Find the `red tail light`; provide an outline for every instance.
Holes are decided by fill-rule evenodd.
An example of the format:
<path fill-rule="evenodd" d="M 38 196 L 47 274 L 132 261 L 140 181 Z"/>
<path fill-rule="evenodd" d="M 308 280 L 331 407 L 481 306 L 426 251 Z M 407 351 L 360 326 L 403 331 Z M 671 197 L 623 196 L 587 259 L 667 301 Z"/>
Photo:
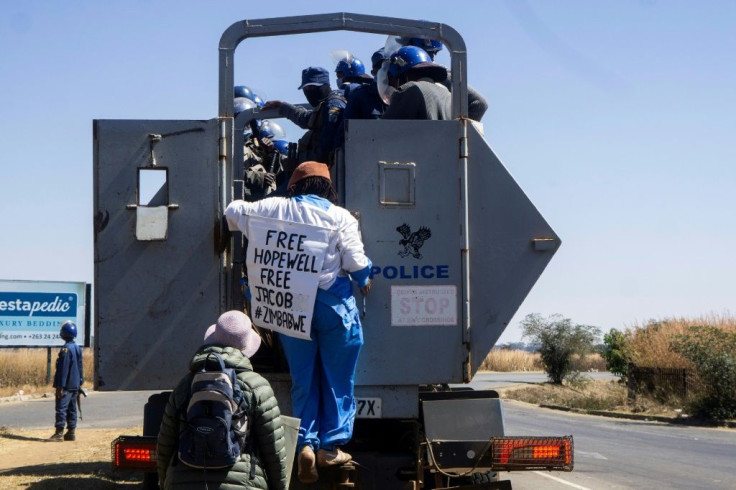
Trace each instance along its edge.
<path fill-rule="evenodd" d="M 528 470 L 546 469 L 548 470 L 573 471 L 573 444 L 572 435 L 562 437 L 494 437 L 492 445 L 492 469 L 499 471 Z"/>
<path fill-rule="evenodd" d="M 111 448 L 112 452 L 112 460 L 114 469 L 125 470 L 137 470 L 156 471 L 157 467 L 156 437 L 146 436 L 120 436 L 112 442 Z"/>

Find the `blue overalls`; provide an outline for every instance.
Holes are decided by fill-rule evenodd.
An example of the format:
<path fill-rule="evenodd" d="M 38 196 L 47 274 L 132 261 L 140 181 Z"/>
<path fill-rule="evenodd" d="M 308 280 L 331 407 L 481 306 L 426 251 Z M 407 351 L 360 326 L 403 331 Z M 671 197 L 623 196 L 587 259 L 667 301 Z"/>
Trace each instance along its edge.
<path fill-rule="evenodd" d="M 354 377 L 359 353 L 363 344 L 363 335 L 357 306 L 352 291 L 352 286 L 349 277 L 339 277 L 329 290 L 318 290 L 311 327 L 311 341 L 280 335 L 281 342 L 288 362 L 292 379 L 291 393 L 294 416 L 301 418 L 297 448 L 309 445 L 315 450 L 320 449 L 331 450 L 348 442 L 352 436 L 356 408 L 354 396 Z M 358 284 L 366 284 L 370 267 L 350 274 Z"/>

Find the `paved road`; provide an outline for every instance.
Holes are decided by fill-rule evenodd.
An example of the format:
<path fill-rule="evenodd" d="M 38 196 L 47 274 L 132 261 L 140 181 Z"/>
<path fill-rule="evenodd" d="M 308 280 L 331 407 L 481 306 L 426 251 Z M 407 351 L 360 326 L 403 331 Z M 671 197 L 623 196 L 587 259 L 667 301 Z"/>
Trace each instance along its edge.
<path fill-rule="evenodd" d="M 571 473 L 545 473 L 541 472 L 502 474 L 504 478 L 510 477 L 514 490 L 550 489 L 736 489 L 736 431 L 729 429 L 717 429 L 675 426 L 661 423 L 632 421 L 558 412 L 515 402 L 504 402 L 504 411 L 506 432 L 511 435 L 573 435 L 575 447 L 575 470 Z"/>
<path fill-rule="evenodd" d="M 573 414 L 542 409 L 514 402 L 504 402 L 506 432 L 511 435 L 574 435 L 576 468 L 572 473 L 553 472 L 506 473 L 501 476 L 511 480 L 515 490 L 548 489 L 660 489 L 736 489 L 736 431 L 732 430 L 672 426 L 660 423 L 631 421 Z M 83 401 L 85 418 L 79 427 L 120 428 L 142 425 L 142 406 L 153 392 L 93 392 Z M 53 398 L 0 404 L 0 425 L 12 428 L 51 428 L 53 424 Z M 475 389 L 491 389 L 510 384 L 545 381 L 541 373 L 482 373 L 471 383 Z M 595 377 L 611 376 L 607 373 L 590 373 Z"/>
<path fill-rule="evenodd" d="M 88 397 L 82 399 L 83 420 L 79 422 L 80 429 L 87 428 L 120 428 L 142 426 L 143 422 L 143 412 L 142 408 L 150 395 L 157 392 L 147 391 L 113 392 L 90 392 Z M 5 426 L 14 429 L 24 428 L 28 429 L 47 428 L 52 429 L 54 424 L 54 399 L 52 397 L 35 399 L 23 402 L 0 402 L 0 427 Z"/>

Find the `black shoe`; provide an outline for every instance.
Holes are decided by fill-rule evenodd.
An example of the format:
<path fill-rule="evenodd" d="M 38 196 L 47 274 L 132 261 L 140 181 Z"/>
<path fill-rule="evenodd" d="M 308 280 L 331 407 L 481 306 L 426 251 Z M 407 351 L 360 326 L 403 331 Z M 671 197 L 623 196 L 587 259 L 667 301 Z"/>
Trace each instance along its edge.
<path fill-rule="evenodd" d="M 64 436 L 63 433 L 63 428 L 56 428 L 55 433 L 51 436 L 49 437 L 49 441 L 59 442 L 63 441 Z"/>
<path fill-rule="evenodd" d="M 75 435 L 75 429 L 68 429 L 66 433 L 65 435 L 64 433 L 63 440 L 66 441 L 74 441 L 76 440 Z"/>

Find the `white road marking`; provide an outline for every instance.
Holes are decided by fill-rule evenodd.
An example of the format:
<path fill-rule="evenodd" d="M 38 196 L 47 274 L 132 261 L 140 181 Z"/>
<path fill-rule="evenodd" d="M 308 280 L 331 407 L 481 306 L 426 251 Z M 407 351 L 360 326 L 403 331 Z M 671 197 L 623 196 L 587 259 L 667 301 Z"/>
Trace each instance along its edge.
<path fill-rule="evenodd" d="M 595 452 L 594 452 L 575 451 L 575 455 L 594 459 L 606 460 L 609 459 L 599 453 Z"/>
<path fill-rule="evenodd" d="M 533 473 L 553 480 L 560 483 L 571 487 L 580 490 L 591 490 L 589 488 L 569 482 L 563 479 L 556 477 L 544 472 L 538 471 L 534 471 Z"/>

